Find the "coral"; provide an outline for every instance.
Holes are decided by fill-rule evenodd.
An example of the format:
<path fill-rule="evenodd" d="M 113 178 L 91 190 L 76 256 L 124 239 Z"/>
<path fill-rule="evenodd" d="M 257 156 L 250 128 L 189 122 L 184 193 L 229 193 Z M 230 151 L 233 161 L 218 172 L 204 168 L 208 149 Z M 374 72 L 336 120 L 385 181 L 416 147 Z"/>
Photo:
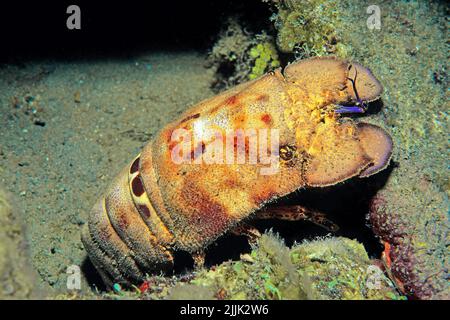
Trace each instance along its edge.
<path fill-rule="evenodd" d="M 270 234 L 262 236 L 258 243 L 258 247 L 253 250 L 248 257 L 236 262 L 227 262 L 210 271 L 204 270 L 191 282 L 201 286 L 211 286 L 216 288 L 217 292 L 224 290 L 226 299 L 302 299 L 306 297 L 299 286 L 299 281 L 297 273 L 291 261 L 289 249 L 276 237 Z"/>
<path fill-rule="evenodd" d="M 347 46 L 340 42 L 340 1 L 336 0 L 285 0 L 283 1 L 273 1 L 273 5 L 277 8 L 277 13 L 271 17 L 278 32 L 277 37 L 277 46 L 282 52 L 295 53 L 298 58 L 305 58 L 313 56 L 319 56 L 332 53 L 342 57 L 348 56 L 351 49 Z"/>
<path fill-rule="evenodd" d="M 362 244 L 346 238 L 326 238 L 328 239 L 318 240 L 294 247 L 291 251 L 292 260 L 299 272 L 301 278 L 306 279 L 303 287 L 309 299 L 315 299 L 319 298 L 328 299 L 401 299 L 402 297 L 397 294 L 392 284 L 379 268 L 370 261 Z"/>
<path fill-rule="evenodd" d="M 376 264 L 369 259 L 363 245 L 356 241 L 345 238 L 325 238 L 294 245 L 289 249 L 278 236 L 270 231 L 260 238 L 250 253 L 241 255 L 240 261 L 228 261 L 212 268 L 199 270 L 187 276 L 170 277 L 154 276 L 150 277 L 138 288 L 105 293 L 102 297 L 106 299 L 208 299 L 233 300 L 250 299 L 262 300 L 273 299 L 277 300 L 324 299 L 405 299 L 397 291 L 391 281 L 382 272 Z"/>
<path fill-rule="evenodd" d="M 224 263 L 209 271 L 203 270 L 191 281 L 191 285 L 185 289 L 189 291 L 190 295 L 183 294 L 182 296 L 193 296 L 197 286 L 203 288 L 214 288 L 216 299 L 220 293 L 221 298 L 230 299 L 402 299 L 395 289 L 390 281 L 369 259 L 363 246 L 356 241 L 344 238 L 333 238 L 321 239 L 296 245 L 290 250 L 275 234 L 269 233 L 263 235 L 251 253 L 243 256 L 240 261 Z M 370 278 L 376 276 L 375 281 Z"/>
<path fill-rule="evenodd" d="M 425 299 L 450 299 L 450 288 L 448 281 L 450 266 L 448 242 L 450 242 L 449 231 L 450 225 L 447 212 L 448 204 L 447 196 L 436 188 L 429 179 L 418 174 L 420 167 L 413 171 L 399 169 L 403 174 L 389 181 L 383 190 L 373 199 L 369 216 L 374 232 L 378 235 L 385 245 L 384 259 L 386 264 L 400 288 L 408 294 L 416 298 Z M 404 187 L 407 185 L 415 186 L 409 189 Z"/>

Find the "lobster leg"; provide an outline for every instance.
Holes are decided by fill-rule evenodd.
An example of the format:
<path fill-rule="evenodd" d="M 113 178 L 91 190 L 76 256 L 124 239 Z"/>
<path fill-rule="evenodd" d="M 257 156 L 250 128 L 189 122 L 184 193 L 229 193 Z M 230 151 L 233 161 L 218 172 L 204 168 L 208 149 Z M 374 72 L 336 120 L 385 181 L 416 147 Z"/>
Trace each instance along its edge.
<path fill-rule="evenodd" d="M 284 206 L 274 206 L 268 207 L 256 213 L 255 218 L 258 219 L 277 219 L 289 221 L 293 221 L 306 220 L 311 222 L 327 230 L 332 232 L 336 232 L 339 228 L 337 225 L 326 217 L 325 214 L 312 210 L 299 205 L 288 205 Z"/>
<path fill-rule="evenodd" d="M 261 236 L 260 232 L 254 227 L 246 223 L 242 222 L 233 228 L 230 232 L 235 235 L 239 235 L 246 236 L 250 244 L 256 244 L 257 241 Z"/>
<path fill-rule="evenodd" d="M 192 254 L 192 255 L 194 262 L 195 269 L 200 269 L 204 267 L 205 259 L 205 252 L 203 251 L 198 251 Z"/>

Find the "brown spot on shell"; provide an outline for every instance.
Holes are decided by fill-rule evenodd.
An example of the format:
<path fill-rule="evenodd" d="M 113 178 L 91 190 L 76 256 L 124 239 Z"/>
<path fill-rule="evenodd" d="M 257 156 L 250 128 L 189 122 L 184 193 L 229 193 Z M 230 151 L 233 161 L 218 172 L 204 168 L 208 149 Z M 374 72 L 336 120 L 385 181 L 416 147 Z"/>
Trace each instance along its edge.
<path fill-rule="evenodd" d="M 121 230 L 123 230 L 127 229 L 130 224 L 130 223 L 127 217 L 127 212 L 123 210 L 119 210 L 116 214 L 118 226 Z M 105 198 L 105 208 L 106 212 L 113 212 L 115 211 L 111 210 L 110 203 L 111 200 L 107 198 L 106 200 Z"/>
<path fill-rule="evenodd" d="M 196 183 L 192 177 L 186 177 L 181 193 L 181 205 L 189 208 L 192 213 L 190 216 L 190 225 L 198 229 L 201 229 L 201 232 L 204 237 L 215 237 L 225 231 L 227 228 L 229 220 L 226 209 L 218 202 L 209 196 L 209 193 L 204 190 Z"/>
<path fill-rule="evenodd" d="M 226 104 L 224 105 L 235 105 L 238 101 L 238 99 L 236 95 L 234 95 L 226 99 L 224 103 Z"/>
<path fill-rule="evenodd" d="M 272 116 L 271 118 L 270 114 L 266 114 L 268 113 L 264 114 L 261 117 L 261 121 L 263 121 L 266 125 L 270 125 L 272 122 Z"/>
<path fill-rule="evenodd" d="M 138 205 L 138 209 L 145 217 L 149 218 L 151 214 L 151 213 L 149 209 L 146 205 L 140 205 L 142 204 Z"/>
<path fill-rule="evenodd" d="M 239 131 L 234 135 L 233 140 L 234 154 L 239 154 L 243 151 L 239 148 L 243 143 L 244 152 L 245 156 L 248 156 L 250 152 L 250 138 L 241 131 Z"/>
<path fill-rule="evenodd" d="M 129 224 L 130 224 L 127 218 L 127 217 L 126 213 L 122 213 L 117 217 L 119 218 L 118 223 L 119 223 L 119 227 L 123 230 L 127 228 L 128 228 Z"/>
<path fill-rule="evenodd" d="M 267 102 L 269 99 L 268 95 L 264 94 L 261 94 L 263 95 L 259 95 L 257 98 L 257 101 L 260 102 Z"/>
<path fill-rule="evenodd" d="M 180 121 L 180 124 L 186 122 L 190 120 L 195 119 L 200 117 L 200 113 L 195 113 L 197 114 L 191 115 L 186 117 Z"/>
<path fill-rule="evenodd" d="M 106 229 L 107 228 L 102 226 L 98 228 L 98 236 L 101 241 L 108 242 L 111 237 L 111 233 Z"/>
<path fill-rule="evenodd" d="M 137 176 L 133 178 L 131 185 L 132 187 L 132 191 L 135 196 L 140 197 L 145 192 L 144 188 L 140 175 L 137 175 Z"/>
<path fill-rule="evenodd" d="M 139 169 L 139 167 L 140 157 L 137 157 L 133 162 L 130 168 L 130 174 L 132 174 L 138 171 Z"/>
<path fill-rule="evenodd" d="M 238 128 L 243 128 L 245 127 L 244 124 L 247 119 L 247 115 L 243 112 L 239 112 L 239 113 L 235 115 L 234 120 L 235 121 L 233 121 L 237 129 Z"/>
<path fill-rule="evenodd" d="M 167 132 L 166 130 L 167 138 L 166 136 L 166 141 L 169 145 L 172 141 L 172 136 L 173 130 L 169 130 Z"/>
<path fill-rule="evenodd" d="M 226 178 L 224 181 L 224 186 L 226 186 L 228 188 L 232 189 L 236 188 L 241 184 L 236 180 L 238 179 L 232 178 Z"/>
<path fill-rule="evenodd" d="M 168 145 L 169 154 L 170 153 L 171 153 L 175 147 L 176 146 L 177 146 L 179 142 L 174 141 L 170 141 Z"/>
<path fill-rule="evenodd" d="M 182 127 L 180 122 L 180 126 L 175 127 L 172 129 L 168 129 L 165 134 L 166 134 L 166 142 L 169 144 L 175 142 L 172 139 L 173 132 L 178 129 L 182 129 L 188 131 L 189 131 L 189 129 L 188 125 L 184 124 Z"/>

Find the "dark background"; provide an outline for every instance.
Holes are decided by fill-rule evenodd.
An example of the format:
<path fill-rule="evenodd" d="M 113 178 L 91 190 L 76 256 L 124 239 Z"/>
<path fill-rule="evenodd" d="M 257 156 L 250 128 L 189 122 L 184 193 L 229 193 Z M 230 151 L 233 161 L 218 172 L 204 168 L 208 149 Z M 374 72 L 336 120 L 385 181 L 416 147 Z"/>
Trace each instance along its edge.
<path fill-rule="evenodd" d="M 168 1 L 154 0 L 142 1 L 132 0 L 116 2 L 99 0 L 83 1 L 28 1 L 16 0 L 12 2 L 1 1 L 0 10 L 0 38 L 2 43 L 0 56 L 2 60 L 46 58 L 82 58 L 94 55 L 120 55 L 142 50 L 156 49 L 175 50 L 184 50 L 188 49 L 203 50 L 210 48 L 227 18 L 232 15 L 239 14 L 243 21 L 251 21 L 251 25 L 246 26 L 251 30 L 270 27 L 269 17 L 271 13 L 268 5 L 259 0 L 247 0 L 243 1 L 229 0 L 205 1 L 201 0 L 189 1 Z M 81 30 L 67 30 L 66 21 L 69 16 L 66 12 L 68 5 L 77 4 L 81 10 Z"/>

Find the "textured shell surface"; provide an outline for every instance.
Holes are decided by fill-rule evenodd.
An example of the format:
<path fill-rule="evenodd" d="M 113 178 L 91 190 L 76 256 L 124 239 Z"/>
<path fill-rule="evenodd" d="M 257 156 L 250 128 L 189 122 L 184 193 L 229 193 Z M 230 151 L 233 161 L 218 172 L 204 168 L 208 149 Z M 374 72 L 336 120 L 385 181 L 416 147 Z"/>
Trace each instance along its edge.
<path fill-rule="evenodd" d="M 333 58 L 315 58 L 296 62 L 254 80 L 245 83 L 199 103 L 185 112 L 179 119 L 165 126 L 143 149 L 117 177 L 92 209 L 88 223 L 82 231 L 82 241 L 93 263 L 106 283 L 121 282 L 127 283 L 142 281 L 146 273 L 172 269 L 175 250 L 182 250 L 194 254 L 204 249 L 220 236 L 244 220 L 250 218 L 266 204 L 302 188 L 320 187 L 333 185 L 356 176 L 365 177 L 379 172 L 388 165 L 392 151 L 392 140 L 385 130 L 377 126 L 343 117 L 335 111 L 338 105 L 357 103 L 355 89 L 363 101 L 377 100 L 382 92 L 382 86 L 369 70 L 357 63 Z M 247 157 L 250 152 L 251 133 L 276 130 L 278 148 L 269 150 L 269 154 L 277 159 L 277 170 L 275 174 L 260 174 L 267 164 L 258 157 L 255 163 L 232 161 L 228 162 L 212 157 L 218 149 L 224 148 L 230 140 L 233 150 L 239 147 L 236 143 L 241 137 L 244 142 L 244 152 Z M 179 146 L 188 151 L 190 161 L 178 162 L 172 157 Z M 194 161 L 209 155 L 214 161 Z M 189 134 L 189 138 L 177 136 L 179 130 Z M 358 79 L 353 87 L 351 80 L 358 72 Z"/>

